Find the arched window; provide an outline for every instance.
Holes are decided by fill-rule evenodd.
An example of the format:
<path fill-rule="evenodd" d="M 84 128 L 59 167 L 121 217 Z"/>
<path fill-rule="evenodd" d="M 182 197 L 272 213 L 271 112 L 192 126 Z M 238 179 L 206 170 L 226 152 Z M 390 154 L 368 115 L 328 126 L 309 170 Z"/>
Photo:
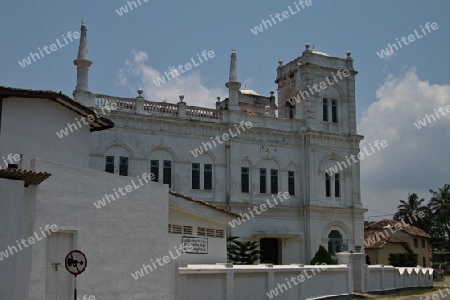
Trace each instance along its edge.
<path fill-rule="evenodd" d="M 105 152 L 105 172 L 118 174 L 122 176 L 129 176 L 129 166 L 130 154 L 128 150 L 124 147 L 119 145 L 115 145 L 107 148 Z"/>
<path fill-rule="evenodd" d="M 336 253 L 341 252 L 342 246 L 342 238 L 340 233 L 336 230 L 332 230 L 328 236 L 329 240 L 328 241 L 328 252 L 333 256 L 337 255 L 336 254 Z"/>
<path fill-rule="evenodd" d="M 172 154 L 165 149 L 159 148 L 152 151 L 149 156 L 150 160 L 150 172 L 155 176 L 153 181 L 158 182 L 169 185 L 169 189 L 173 187 L 173 182 L 172 178 L 173 176 L 173 172 L 174 164 L 173 166 L 174 159 Z"/>
<path fill-rule="evenodd" d="M 295 106 L 289 101 L 287 101 L 286 104 L 286 106 L 288 110 L 289 119 L 294 119 L 294 114 Z"/>

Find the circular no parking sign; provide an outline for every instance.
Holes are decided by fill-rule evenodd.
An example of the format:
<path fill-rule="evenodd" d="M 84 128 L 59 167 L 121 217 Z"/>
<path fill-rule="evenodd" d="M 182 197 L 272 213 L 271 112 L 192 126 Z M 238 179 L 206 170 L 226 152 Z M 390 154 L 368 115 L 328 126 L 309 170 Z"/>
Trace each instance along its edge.
<path fill-rule="evenodd" d="M 80 274 L 85 271 L 87 264 L 87 259 L 84 253 L 78 250 L 74 250 L 70 252 L 66 255 L 65 262 L 65 266 L 68 271 L 72 274 L 76 276 Z"/>

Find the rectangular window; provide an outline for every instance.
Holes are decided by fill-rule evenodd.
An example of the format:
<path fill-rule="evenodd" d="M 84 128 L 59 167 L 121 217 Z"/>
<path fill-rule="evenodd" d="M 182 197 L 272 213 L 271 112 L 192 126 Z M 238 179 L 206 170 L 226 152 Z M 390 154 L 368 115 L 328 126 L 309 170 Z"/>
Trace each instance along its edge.
<path fill-rule="evenodd" d="M 340 174 L 336 173 L 335 176 L 335 197 L 340 197 Z"/>
<path fill-rule="evenodd" d="M 260 168 L 260 193 L 266 193 L 266 169 L 264 168 Z"/>
<path fill-rule="evenodd" d="M 171 186 L 171 161 L 164 160 L 163 163 L 163 184 L 168 184 L 170 188 Z"/>
<path fill-rule="evenodd" d="M 105 172 L 112 173 L 114 173 L 114 156 L 106 156 L 105 167 Z"/>
<path fill-rule="evenodd" d="M 426 248 L 425 245 L 426 245 L 425 240 L 426 239 L 422 239 L 422 248 Z"/>
<path fill-rule="evenodd" d="M 327 172 L 325 175 L 325 183 L 326 193 L 326 197 L 331 197 L 331 179 L 329 174 Z"/>
<path fill-rule="evenodd" d="M 247 167 L 242 167 L 241 170 L 241 192 L 244 193 L 249 193 L 249 168 Z"/>
<path fill-rule="evenodd" d="M 328 121 L 328 100 L 325 98 L 323 98 L 323 121 Z"/>
<path fill-rule="evenodd" d="M 198 163 L 192 163 L 192 189 L 200 189 L 200 164 Z"/>
<path fill-rule="evenodd" d="M 159 160 L 151 160 L 151 173 L 154 174 L 154 180 L 151 181 L 159 182 Z"/>
<path fill-rule="evenodd" d="M 210 164 L 204 164 L 204 190 L 212 190 L 212 165 Z"/>
<path fill-rule="evenodd" d="M 278 192 L 278 170 L 271 169 L 271 193 L 273 194 L 277 194 Z"/>
<path fill-rule="evenodd" d="M 338 123 L 338 117 L 337 102 L 336 100 L 332 100 L 332 122 L 334 123 Z"/>
<path fill-rule="evenodd" d="M 288 191 L 290 195 L 295 195 L 295 178 L 294 171 L 288 171 Z"/>
<path fill-rule="evenodd" d="M 416 238 L 414 238 L 414 247 L 418 247 L 418 239 Z"/>
<path fill-rule="evenodd" d="M 119 174 L 119 175 L 124 176 L 128 176 L 128 157 L 120 157 Z"/>

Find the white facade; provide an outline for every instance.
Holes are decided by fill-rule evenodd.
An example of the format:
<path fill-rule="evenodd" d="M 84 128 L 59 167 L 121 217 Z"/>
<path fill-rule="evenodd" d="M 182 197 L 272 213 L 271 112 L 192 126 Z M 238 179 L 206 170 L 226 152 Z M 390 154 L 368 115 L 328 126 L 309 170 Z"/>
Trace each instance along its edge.
<path fill-rule="evenodd" d="M 151 171 L 152 162 L 158 175 L 158 182 L 169 184 L 174 191 L 210 202 L 236 213 L 248 214 L 250 209 L 272 200 L 272 194 L 291 192 L 290 198 L 270 210 L 257 214 L 244 224 L 230 230 L 229 235 L 260 241 L 262 248 L 273 254 L 262 261 L 278 264 L 308 263 L 321 244 L 334 252 L 347 248 L 352 251 L 363 245 L 363 214 L 365 210 L 361 204 L 359 163 L 354 163 L 328 179 L 325 171 L 359 151 L 359 143 L 362 138 L 356 131 L 355 86 L 355 72 L 350 52 L 344 60 L 307 47 L 301 56 L 285 65 L 281 61 L 277 70 L 278 98 L 278 117 L 274 112 L 276 105 L 274 96 L 264 97 L 250 90 L 238 91 L 241 85 L 237 79 L 236 52 L 232 53 L 230 66 L 229 97 L 216 105 L 216 110 L 189 106 L 189 95 L 181 96 L 178 104 L 148 101 L 141 96 L 134 98 L 122 98 L 76 89 L 74 95 L 76 100 L 91 108 L 113 104 L 119 108 L 107 116 L 116 123 L 114 129 L 92 134 L 90 167 L 97 170 L 128 174 L 132 176 Z M 324 81 L 327 85 L 318 92 L 313 92 L 302 101 L 292 101 L 291 107 L 286 103 L 301 92 Z M 328 115 L 324 121 L 324 99 L 328 99 L 326 110 Z M 265 169 L 265 179 L 261 179 L 261 169 Z M 248 177 L 248 190 L 242 186 Z M 195 150 L 201 147 L 203 154 Z"/>
<path fill-rule="evenodd" d="M 73 277 L 65 269 L 65 256 L 73 249 L 83 250 L 89 260 L 86 271 L 77 278 L 78 295 L 93 295 L 98 299 L 170 299 L 174 297 L 175 275 L 175 263 L 205 263 L 226 262 L 226 223 L 238 216 L 203 202 L 173 193 L 169 193 L 168 186 L 153 182 L 142 173 L 134 177 L 117 175 L 84 168 L 89 160 L 89 139 L 90 131 L 110 128 L 114 124 L 106 119 L 96 119 L 61 139 L 54 133 L 73 121 L 87 115 L 95 115 L 94 111 L 80 105 L 64 95 L 47 91 L 36 91 L 0 87 L 0 93 L 2 97 L 1 122 L 2 153 L 20 153 L 22 161 L 0 167 L 0 299 L 72 299 L 74 286 Z M 205 252 L 195 253 L 196 248 L 184 252 L 179 246 L 182 242 L 194 244 L 198 241 L 207 241 Z M 176 228 L 178 224 L 191 227 L 191 231 L 178 234 Z M 56 230 L 45 234 L 46 225 L 55 226 Z M 19 112 L 28 119 L 14 118 L 14 112 Z M 168 224 L 173 225 L 173 230 L 168 232 Z M 43 160 L 35 157 L 44 157 L 55 161 Z M 29 130 L 36 136 L 28 137 Z M 32 170 L 23 170 L 23 165 Z"/>

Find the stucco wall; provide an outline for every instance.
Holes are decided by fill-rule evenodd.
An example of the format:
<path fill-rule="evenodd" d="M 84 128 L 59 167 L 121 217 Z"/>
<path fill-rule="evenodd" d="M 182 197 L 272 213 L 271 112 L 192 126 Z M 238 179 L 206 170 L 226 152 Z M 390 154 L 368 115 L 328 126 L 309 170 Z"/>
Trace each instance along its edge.
<path fill-rule="evenodd" d="M 169 234 L 168 241 L 168 249 L 170 250 L 180 246 L 183 236 L 187 236 L 205 238 L 208 240 L 208 254 L 195 254 L 185 253 L 175 262 L 182 263 L 201 263 L 205 264 L 212 263 L 227 263 L 226 238 L 226 225 L 222 223 L 196 215 L 191 214 L 172 207 L 169 209 L 169 223 L 172 224 L 193 226 L 193 235 L 183 234 Z M 223 238 L 203 236 L 198 236 L 197 231 L 198 227 L 203 227 L 207 228 L 223 230 L 224 234 Z"/>
<path fill-rule="evenodd" d="M 321 269 L 316 266 L 290 265 L 286 266 L 254 265 L 240 266 L 228 264 L 212 266 L 202 265 L 180 265 L 178 269 L 176 300 L 213 299 L 231 299 L 235 300 L 256 299 L 305 299 L 326 296 L 347 295 L 352 293 L 351 269 L 345 265 L 325 266 Z M 273 291 L 278 291 L 278 296 L 273 295 Z M 268 297 L 266 293 L 270 293 L 273 297 Z M 294 276 L 295 282 L 291 281 Z"/>
<path fill-rule="evenodd" d="M 16 253 L 12 248 L 13 256 L 7 246 L 14 247 L 18 250 L 16 240 L 20 240 L 21 233 L 20 229 L 21 214 L 24 204 L 24 185 L 23 181 L 16 181 L 0 178 L 0 252 L 5 252 L 4 254 L 0 253 L 1 257 L 0 264 L 0 299 L 21 299 L 14 296 L 14 288 L 15 284 L 19 285 L 25 283 L 23 276 L 21 276 L 17 263 L 20 260 L 21 252 Z M 15 279 L 19 279 L 18 283 Z"/>
<path fill-rule="evenodd" d="M 167 299 L 169 291 L 168 280 L 168 267 L 162 267 L 136 280 L 130 275 L 144 265 L 150 264 L 150 260 L 167 255 L 168 191 L 167 186 L 151 183 L 145 184 L 113 202 L 99 209 L 94 206 L 93 202 L 101 199 L 106 193 L 111 194 L 120 187 L 124 188 L 131 183 L 131 178 L 39 160 L 36 163 L 37 168 L 48 172 L 53 175 L 38 187 L 35 199 L 27 199 L 27 201 L 36 201 L 35 228 L 48 224 L 57 224 L 59 232 L 70 231 L 76 234 L 76 247 L 87 255 L 88 266 L 85 272 L 77 277 L 78 295 L 93 295 L 98 299 Z M 45 274 L 47 241 L 41 241 L 33 246 L 33 261 L 29 294 L 29 300 L 45 299 L 45 289 L 46 283 L 42 276 Z"/>
<path fill-rule="evenodd" d="M 395 268 L 391 266 L 375 266 L 368 266 L 368 291 L 374 292 L 375 291 L 382 291 L 414 287 L 429 287 L 433 286 L 433 270 L 429 268 Z"/>
<path fill-rule="evenodd" d="M 0 157 L 6 157 L 10 154 L 21 154 L 23 155 L 20 165 L 21 169 L 30 169 L 30 159 L 37 158 L 50 160 L 82 167 L 89 167 L 89 135 L 90 129 L 89 125 L 85 125 L 80 121 L 82 126 L 77 130 L 60 139 L 56 133 L 67 126 L 67 123 L 76 123 L 76 118 L 80 119 L 79 115 L 73 111 L 50 100 L 45 99 L 23 98 L 8 98 L 3 100 L 1 124 L 0 147 Z M 2 167 L 6 167 L 2 159 Z"/>

